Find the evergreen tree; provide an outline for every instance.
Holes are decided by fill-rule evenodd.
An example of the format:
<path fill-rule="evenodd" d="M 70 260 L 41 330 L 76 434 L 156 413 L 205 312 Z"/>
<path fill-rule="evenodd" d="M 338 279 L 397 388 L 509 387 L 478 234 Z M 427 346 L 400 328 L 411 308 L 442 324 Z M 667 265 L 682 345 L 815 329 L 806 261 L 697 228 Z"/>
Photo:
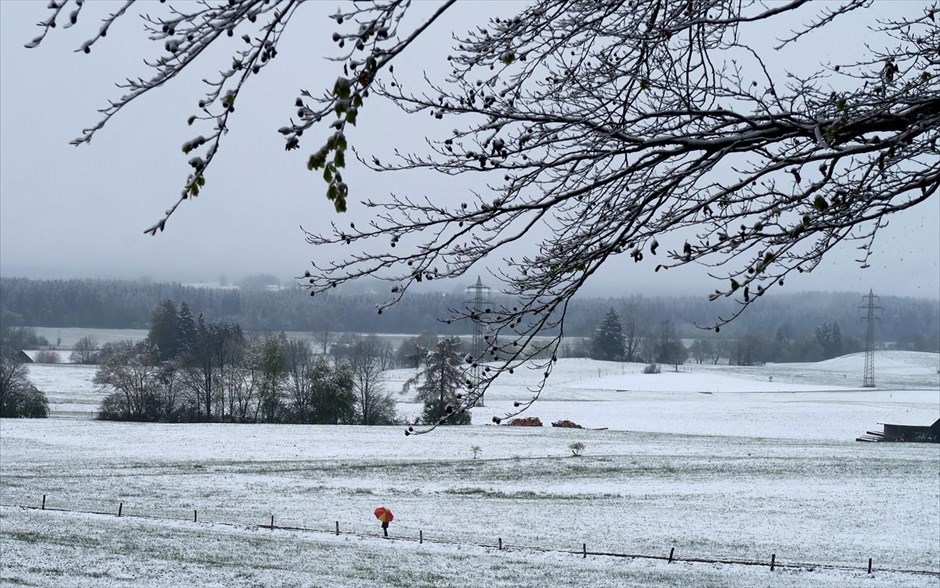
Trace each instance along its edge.
<path fill-rule="evenodd" d="M 312 422 L 319 424 L 350 424 L 356 422 L 356 397 L 354 391 L 354 378 L 352 368 L 346 363 L 332 368 L 326 358 L 321 357 L 316 360 L 314 369 L 310 376 L 313 380 L 314 402 L 314 417 Z"/>
<path fill-rule="evenodd" d="M 178 314 L 177 327 L 177 343 L 179 352 L 182 356 L 190 351 L 195 341 L 197 333 L 196 334 L 197 327 L 189 304 L 184 300 L 180 305 Z"/>
<path fill-rule="evenodd" d="M 214 364 L 212 351 L 213 335 L 211 327 L 200 312 L 197 318 L 195 343 L 185 358 L 186 372 L 186 384 L 191 393 L 196 415 L 201 419 L 212 420 L 212 403 L 214 396 Z"/>
<path fill-rule="evenodd" d="M 460 365 L 460 341 L 455 337 L 441 339 L 429 353 L 423 369 L 419 375 L 423 381 L 417 388 L 418 399 L 424 403 L 423 420 L 426 424 L 435 424 L 462 425 L 471 423 L 471 415 L 465 411 L 454 412 L 458 402 L 457 396 L 464 382 L 463 372 L 456 366 Z"/>
<path fill-rule="evenodd" d="M 816 327 L 815 334 L 816 338 L 823 350 L 823 359 L 829 359 L 841 355 L 842 351 L 842 336 L 840 327 L 838 323 L 834 321 L 828 321 Z"/>
<path fill-rule="evenodd" d="M 148 334 L 147 341 L 156 348 L 159 361 L 165 361 L 175 358 L 179 352 L 179 339 L 178 332 L 179 318 L 176 304 L 170 299 L 165 299 L 152 314 L 150 330 Z"/>
<path fill-rule="evenodd" d="M 618 360 L 623 358 L 625 353 L 625 339 L 619 315 L 612 307 L 605 316 L 600 325 L 596 328 L 591 341 L 591 358 L 601 360 Z"/>

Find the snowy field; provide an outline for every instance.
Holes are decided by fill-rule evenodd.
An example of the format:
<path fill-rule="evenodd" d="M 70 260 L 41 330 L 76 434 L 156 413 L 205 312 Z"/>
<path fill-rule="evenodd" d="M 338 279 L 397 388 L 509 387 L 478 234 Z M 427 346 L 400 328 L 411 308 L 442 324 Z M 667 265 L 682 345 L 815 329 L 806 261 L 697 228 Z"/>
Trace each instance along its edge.
<path fill-rule="evenodd" d="M 129 424 L 87 420 L 103 395 L 90 382 L 95 370 L 79 366 L 31 366 L 31 378 L 50 398 L 54 419 L 0 421 L 0 575 L 1 585 L 72 586 L 847 586 L 940 586 L 940 445 L 854 442 L 891 412 L 940 415 L 939 355 L 883 351 L 876 356 L 876 390 L 859 388 L 863 358 L 859 354 L 816 364 L 781 364 L 750 368 L 687 365 L 681 373 L 641 374 L 642 365 L 561 359 L 542 399 L 527 413 L 546 422 L 565 417 L 597 430 L 527 429 L 486 425 L 523 395 L 533 376 L 518 371 L 488 393 L 486 407 L 474 409 L 474 426 L 442 429 L 428 435 L 405 438 L 400 427 Z M 396 513 L 386 541 L 371 511 L 382 504 Z M 678 561 L 580 554 L 585 543 L 589 552 L 666 556 L 673 547 Z M 399 388 L 410 372 L 390 372 L 389 389 Z M 585 445 L 583 457 L 573 457 L 567 446 L 578 441 Z M 416 414 L 417 405 L 402 402 L 402 413 Z M 766 567 L 727 562 L 766 561 Z M 873 558 L 874 574 L 866 574 L 868 558 Z M 769 570 L 771 553 L 780 568 Z"/>

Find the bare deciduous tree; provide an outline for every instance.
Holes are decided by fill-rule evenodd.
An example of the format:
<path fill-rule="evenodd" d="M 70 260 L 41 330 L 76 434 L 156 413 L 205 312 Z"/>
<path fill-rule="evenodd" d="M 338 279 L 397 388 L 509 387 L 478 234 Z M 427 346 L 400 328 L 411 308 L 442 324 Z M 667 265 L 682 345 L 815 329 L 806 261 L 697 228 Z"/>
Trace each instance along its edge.
<path fill-rule="evenodd" d="M 627 361 L 635 361 L 636 356 L 643 334 L 638 319 L 636 305 L 631 302 L 623 308 L 621 315 L 621 319 L 623 327 L 624 343 L 624 359 Z"/>
<path fill-rule="evenodd" d="M 384 386 L 384 359 L 387 354 L 386 348 L 375 335 L 365 338 L 357 336 L 353 341 L 347 360 L 353 376 L 353 389 L 356 395 L 357 407 L 357 419 L 361 425 L 393 424 L 396 418 L 395 414 L 396 404 Z"/>
<path fill-rule="evenodd" d="M 32 385 L 28 377 L 28 366 L 16 357 L 10 357 L 5 354 L 0 354 L 0 417 L 16 417 L 43 418 L 48 416 L 48 401 L 45 394 Z"/>
<path fill-rule="evenodd" d="M 492 339 L 489 358 L 498 359 L 481 384 L 462 398 L 461 407 L 472 406 L 495 376 L 534 355 L 546 378 L 551 371 L 569 300 L 612 256 L 624 255 L 662 270 L 693 263 L 708 265 L 719 286 L 712 295 L 738 299 L 738 313 L 716 320 L 716 330 L 789 275 L 812 270 L 841 241 L 855 241 L 864 267 L 876 236 L 891 215 L 927 201 L 940 187 L 940 158 L 937 145 L 940 110 L 938 2 L 895 6 L 866 33 L 865 51 L 842 63 L 804 63 L 814 49 L 803 50 L 799 69 L 769 57 L 825 40 L 827 33 L 867 9 L 872 0 L 759 2 L 755 0 L 653 1 L 549 0 L 522 5 L 516 17 L 491 21 L 455 39 L 448 78 L 406 91 L 392 68 L 416 37 L 433 34 L 432 23 L 455 3 L 445 0 L 418 21 L 402 19 L 412 4 L 406 0 L 353 3 L 334 15 L 342 74 L 321 93 L 300 92 L 295 115 L 281 130 L 287 151 L 300 147 L 302 135 L 319 124 L 328 127 L 328 139 L 311 153 L 307 167 L 323 174 L 329 200 L 344 211 L 349 189 L 343 178 L 350 131 L 367 100 L 384 97 L 411 113 L 447 120 L 448 129 L 430 140 L 425 152 L 397 154 L 390 162 L 361 154 L 360 161 L 375 170 L 425 169 L 448 175 L 483 174 L 490 189 L 456 201 L 406 195 L 366 201 L 376 216 L 359 227 L 335 224 L 332 234 L 307 234 L 310 244 L 353 248 L 304 277 L 312 294 L 364 276 L 391 281 L 390 306 L 418 282 L 463 276 L 474 264 L 534 235 L 536 226 L 550 229 L 531 254 L 507 258 L 498 275 L 512 302 L 481 316 L 455 315 L 484 321 Z M 147 232 L 160 232 L 181 202 L 198 194 L 230 123 L 238 96 L 278 53 L 278 41 L 303 2 L 246 0 L 153 7 L 145 20 L 149 35 L 164 42 L 164 53 L 151 61 L 153 77 L 125 82 L 122 96 L 103 109 L 103 118 L 75 141 L 84 144 L 125 105 L 174 78 L 219 39 L 241 33 L 244 44 L 210 85 L 190 123 L 207 129 L 183 145 L 193 169 L 177 202 Z M 63 17 L 73 24 L 87 4 L 56 1 L 33 46 Z M 133 2 L 127 2 L 105 19 L 103 27 L 79 48 L 87 53 Z M 532 339 L 548 327 L 559 334 L 548 341 Z M 784 35 L 775 46 L 760 39 L 770 32 Z"/>
<path fill-rule="evenodd" d="M 89 335 L 80 338 L 73 346 L 73 351 L 70 355 L 70 361 L 74 363 L 85 364 L 92 364 L 97 363 L 98 345 L 97 339 L 93 336 Z"/>

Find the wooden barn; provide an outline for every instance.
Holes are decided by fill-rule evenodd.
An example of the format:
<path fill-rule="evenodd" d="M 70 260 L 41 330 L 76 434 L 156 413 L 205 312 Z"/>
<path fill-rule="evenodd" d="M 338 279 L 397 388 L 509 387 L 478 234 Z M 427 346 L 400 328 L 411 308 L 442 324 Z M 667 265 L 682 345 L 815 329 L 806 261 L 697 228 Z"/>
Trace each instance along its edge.
<path fill-rule="evenodd" d="M 940 411 L 918 410 L 911 409 L 894 411 L 885 416 L 883 421 L 878 424 L 883 425 L 883 432 L 868 431 L 865 435 L 858 437 L 858 441 L 914 442 L 940 443 Z"/>

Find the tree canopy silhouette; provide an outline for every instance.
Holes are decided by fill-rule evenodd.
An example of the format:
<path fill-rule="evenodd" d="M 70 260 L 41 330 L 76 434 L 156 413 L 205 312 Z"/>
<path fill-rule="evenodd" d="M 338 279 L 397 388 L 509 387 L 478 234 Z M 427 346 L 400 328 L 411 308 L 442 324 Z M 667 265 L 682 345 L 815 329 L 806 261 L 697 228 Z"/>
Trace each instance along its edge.
<path fill-rule="evenodd" d="M 526 255 L 507 258 L 497 274 L 512 302 L 479 314 L 457 310 L 453 319 L 470 318 L 485 323 L 494 367 L 461 402 L 470 407 L 494 378 L 536 355 L 547 378 L 562 331 L 548 340 L 534 338 L 547 327 L 562 327 L 568 302 L 597 270 L 615 255 L 655 264 L 657 271 L 694 263 L 708 266 L 718 285 L 711 296 L 738 299 L 737 311 L 711 325 L 719 328 L 792 273 L 811 271 L 842 241 L 855 241 L 864 267 L 877 234 L 892 215 L 931 199 L 940 184 L 937 2 L 893 7 L 869 29 L 850 31 L 867 39 L 864 51 L 845 63 L 812 62 L 816 45 L 834 42 L 837 27 L 856 26 L 871 0 L 761 2 L 752 0 L 547 0 L 519 5 L 516 17 L 491 19 L 468 32 L 454 31 L 448 76 L 413 89 L 399 81 L 394 66 L 418 70 L 437 56 L 408 53 L 416 38 L 450 33 L 434 26 L 455 0 L 417 9 L 407 0 L 351 2 L 333 16 L 338 78 L 299 93 L 282 133 L 286 150 L 309 148 L 308 168 L 322 175 L 327 196 L 342 213 L 351 195 L 343 175 L 358 115 L 373 99 L 388 100 L 408 112 L 448 121 L 422 152 L 398 153 L 390 160 L 355 152 L 361 162 L 375 171 L 428 169 L 441 174 L 483 174 L 490 188 L 457 200 L 412 194 L 364 200 L 374 216 L 358 226 L 335 223 L 331 232 L 306 235 L 311 245 L 349 249 L 304 276 L 311 295 L 368 275 L 392 283 L 381 312 L 421 281 L 461 277 L 482 259 L 498 257 L 512 242 L 536 240 Z M 302 26 L 301 0 L 207 0 L 197 3 L 146 5 L 145 33 L 163 44 L 162 53 L 149 61 L 153 76 L 119 83 L 122 93 L 74 143 L 86 143 L 126 105 L 171 81 L 211 47 L 237 35 L 243 41 L 201 95 L 189 123 L 200 131 L 182 145 L 192 169 L 177 200 L 147 232 L 157 234 L 183 201 L 199 194 L 234 116 L 238 99 L 279 53 L 279 39 L 289 26 Z M 58 23 L 75 25 L 90 3 L 54 0 L 33 47 Z M 122 3 L 77 50 L 89 53 L 135 2 Z M 767 43 L 769 31 L 781 38 Z"/>

